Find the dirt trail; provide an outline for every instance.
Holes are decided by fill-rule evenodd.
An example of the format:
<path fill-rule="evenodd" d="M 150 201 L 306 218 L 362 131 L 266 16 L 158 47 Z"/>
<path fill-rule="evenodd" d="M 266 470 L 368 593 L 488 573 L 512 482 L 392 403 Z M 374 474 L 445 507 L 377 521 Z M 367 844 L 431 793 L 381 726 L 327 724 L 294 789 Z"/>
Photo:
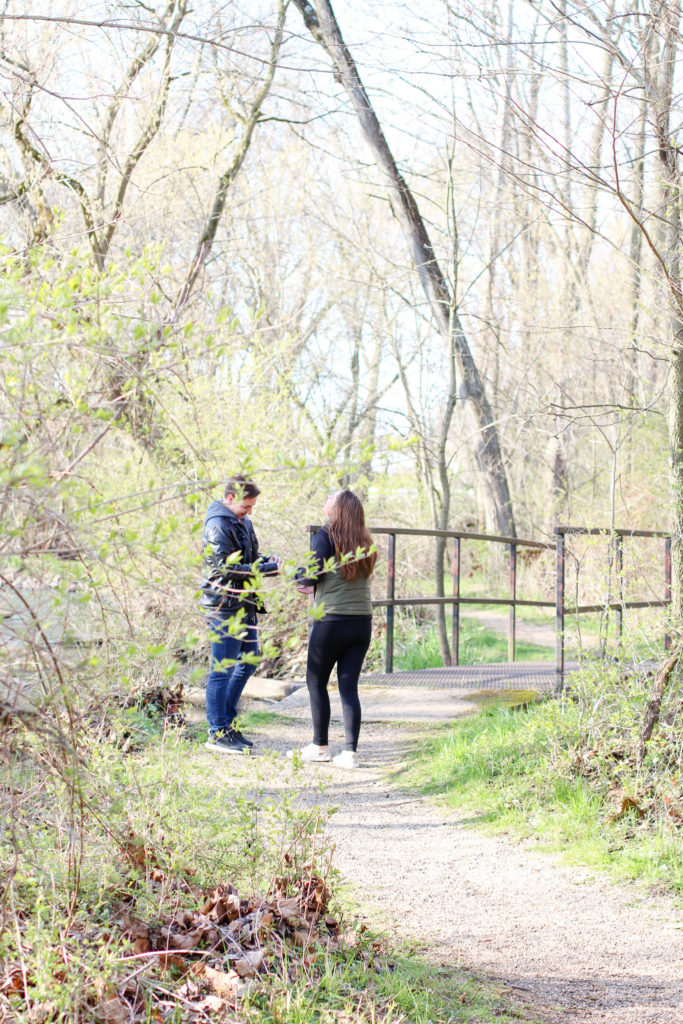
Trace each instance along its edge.
<path fill-rule="evenodd" d="M 362 767 L 349 773 L 326 764 L 304 766 L 302 786 L 319 777 L 324 780 L 326 798 L 339 809 L 330 820 L 329 833 L 336 846 L 335 863 L 370 910 L 404 938 L 417 938 L 435 962 L 468 966 L 506 987 L 513 998 L 533 1008 L 547 1024 L 683 1024 L 683 917 L 674 899 L 649 894 L 631 884 L 617 885 L 537 851 L 531 844 L 485 835 L 472 827 L 472 819 L 440 809 L 433 801 L 400 791 L 390 778 L 412 744 L 418 743 L 428 717 L 435 721 L 440 711 L 431 693 L 429 715 L 422 706 L 419 723 L 409 723 L 409 706 L 402 707 L 400 690 L 395 690 L 393 720 L 388 722 L 385 700 L 374 715 L 369 691 L 363 696 L 366 713 L 361 738 Z M 308 723 L 301 717 L 296 694 L 289 715 L 285 699 L 280 721 L 256 736 L 260 746 L 280 752 L 310 740 Z M 333 698 L 332 747 L 341 737 L 338 702 Z M 453 714 L 453 701 L 442 692 L 449 714 Z"/>

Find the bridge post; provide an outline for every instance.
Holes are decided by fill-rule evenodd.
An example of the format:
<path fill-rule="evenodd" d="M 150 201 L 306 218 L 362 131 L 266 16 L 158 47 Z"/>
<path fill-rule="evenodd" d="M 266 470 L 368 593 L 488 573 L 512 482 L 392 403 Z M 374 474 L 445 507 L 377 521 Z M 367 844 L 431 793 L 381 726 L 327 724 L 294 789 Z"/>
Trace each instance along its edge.
<path fill-rule="evenodd" d="M 454 537 L 453 541 L 452 580 L 453 606 L 452 613 L 452 665 L 459 665 L 459 610 L 460 588 L 460 537 Z"/>
<path fill-rule="evenodd" d="M 516 629 L 516 545 L 512 542 L 509 546 L 509 594 L 511 602 L 509 608 L 508 641 L 508 658 L 509 662 L 515 662 Z"/>
<path fill-rule="evenodd" d="M 395 580 L 395 559 L 396 537 L 395 533 L 388 533 L 387 571 L 387 598 L 385 662 L 385 672 L 389 674 L 393 673 L 394 616 Z"/>
<path fill-rule="evenodd" d="M 565 545 L 565 535 L 562 527 L 558 526 L 554 530 L 556 537 L 556 671 L 555 694 L 559 695 L 562 691 L 564 680 L 564 667 L 565 645 L 564 633 L 565 623 L 565 568 L 566 564 Z"/>

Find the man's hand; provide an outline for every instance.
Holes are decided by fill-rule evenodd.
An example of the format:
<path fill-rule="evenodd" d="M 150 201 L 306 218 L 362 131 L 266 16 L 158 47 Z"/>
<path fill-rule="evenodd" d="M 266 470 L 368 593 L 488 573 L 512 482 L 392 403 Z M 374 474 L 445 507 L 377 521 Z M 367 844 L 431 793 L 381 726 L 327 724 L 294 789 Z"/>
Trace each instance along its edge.
<path fill-rule="evenodd" d="M 312 594 L 315 588 L 311 585 L 298 584 L 296 587 L 297 591 L 302 594 Z"/>

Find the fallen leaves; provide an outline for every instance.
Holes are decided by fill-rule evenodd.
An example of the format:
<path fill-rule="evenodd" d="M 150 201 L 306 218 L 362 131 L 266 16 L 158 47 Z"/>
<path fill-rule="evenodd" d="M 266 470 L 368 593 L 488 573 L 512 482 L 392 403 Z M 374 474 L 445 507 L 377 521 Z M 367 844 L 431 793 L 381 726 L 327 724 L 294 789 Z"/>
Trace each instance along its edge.
<path fill-rule="evenodd" d="M 604 819 L 610 823 L 616 823 L 629 816 L 637 817 L 640 829 L 656 826 L 663 821 L 676 828 L 683 828 L 683 794 L 678 776 L 652 771 L 644 777 L 635 775 L 636 763 L 635 753 L 624 746 L 580 746 L 574 751 L 571 763 L 572 774 L 580 776 L 605 797 L 609 806 Z"/>
<path fill-rule="evenodd" d="M 131 894 L 127 895 L 106 932 L 75 925 L 63 939 L 64 960 L 77 962 L 79 951 L 90 943 L 121 947 L 119 974 L 83 991 L 88 1018 L 100 1024 L 120 1024 L 165 1018 L 171 984 L 176 983 L 175 997 L 181 1001 L 190 1021 L 233 1013 L 241 1000 L 271 974 L 292 982 L 309 970 L 318 955 L 355 947 L 360 935 L 357 929 L 342 930 L 337 918 L 327 912 L 330 896 L 325 882 L 308 865 L 299 873 L 286 874 L 276 880 L 271 897 L 241 896 L 236 887 L 226 882 L 207 891 L 183 880 L 165 878 L 165 891 L 174 893 L 178 904 L 172 912 L 149 921 L 138 910 Z M 0 982 L 0 1001 L 14 1004 L 19 1009 L 33 1001 L 31 977 L 26 978 L 18 966 L 8 966 Z M 132 866 L 145 869 L 148 880 L 154 885 L 154 872 L 161 871 L 153 851 L 131 833 L 123 845 L 123 855 Z M 159 992 L 158 1006 L 149 1006 L 150 993 Z M 51 1010 L 46 1005 L 40 1019 L 51 1020 Z"/>
<path fill-rule="evenodd" d="M 241 982 L 239 974 L 235 971 L 226 972 L 215 969 L 207 965 L 198 965 L 199 969 L 197 972 L 200 976 L 204 977 L 216 994 L 225 998 L 231 999 L 236 997 L 239 990 L 238 987 Z"/>
<path fill-rule="evenodd" d="M 646 812 L 640 801 L 620 788 L 610 790 L 609 796 L 613 806 L 613 810 L 607 816 L 608 821 L 617 821 L 627 815 L 630 811 L 634 811 L 638 818 L 643 818 Z"/>
<path fill-rule="evenodd" d="M 242 978 L 249 978 L 254 977 L 264 968 L 265 955 L 263 950 L 253 950 L 248 952 L 234 964 L 234 971 Z"/>
<path fill-rule="evenodd" d="M 117 997 L 109 999 L 98 1005 L 93 1009 L 95 1019 L 102 1024 L 122 1024 L 131 1020 L 131 1007 L 125 1002 Z"/>

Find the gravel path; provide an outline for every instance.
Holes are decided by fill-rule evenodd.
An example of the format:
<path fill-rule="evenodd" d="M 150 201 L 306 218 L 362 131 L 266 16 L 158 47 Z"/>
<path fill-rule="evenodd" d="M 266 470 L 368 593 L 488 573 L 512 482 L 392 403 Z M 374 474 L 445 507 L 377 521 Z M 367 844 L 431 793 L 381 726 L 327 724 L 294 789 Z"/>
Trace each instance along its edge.
<path fill-rule="evenodd" d="M 389 788 L 382 782 L 381 754 L 378 749 L 376 763 L 346 783 L 340 811 L 331 821 L 330 832 L 336 843 L 336 866 L 379 906 L 398 931 L 429 941 L 431 955 L 443 963 L 462 963 L 511 988 L 512 992 L 542 1010 L 546 1021 L 607 1022 L 611 1024 L 671 1024 L 683 1021 L 683 961 L 682 922 L 668 899 L 646 897 L 631 886 L 619 887 L 591 878 L 587 871 L 567 868 L 530 847 L 474 831 L 465 817 L 445 814 L 431 803 Z M 374 725 L 365 739 L 380 748 L 394 747 L 397 754 L 413 738 L 408 733 L 391 737 L 380 727 Z"/>
<path fill-rule="evenodd" d="M 507 988 L 513 999 L 530 1007 L 548 1024 L 674 1024 L 683 1023 L 683 918 L 673 899 L 650 895 L 631 885 L 616 885 L 534 850 L 533 845 L 485 835 L 472 828 L 472 819 L 439 808 L 434 802 L 402 791 L 391 781 L 391 774 L 425 729 L 424 714 L 420 724 L 365 720 L 361 737 L 362 767 L 349 773 L 325 764 L 304 766 L 302 786 L 318 778 L 325 781 L 325 796 L 340 809 L 330 820 L 329 833 L 335 844 L 335 863 L 372 914 L 382 919 L 402 937 L 417 938 L 435 962 L 469 967 Z M 264 728 L 259 745 L 280 752 L 310 739 L 308 724 L 283 716 L 276 726 Z M 339 739 L 338 706 L 334 700 L 331 742 Z M 397 692 L 395 719 L 403 717 Z"/>

